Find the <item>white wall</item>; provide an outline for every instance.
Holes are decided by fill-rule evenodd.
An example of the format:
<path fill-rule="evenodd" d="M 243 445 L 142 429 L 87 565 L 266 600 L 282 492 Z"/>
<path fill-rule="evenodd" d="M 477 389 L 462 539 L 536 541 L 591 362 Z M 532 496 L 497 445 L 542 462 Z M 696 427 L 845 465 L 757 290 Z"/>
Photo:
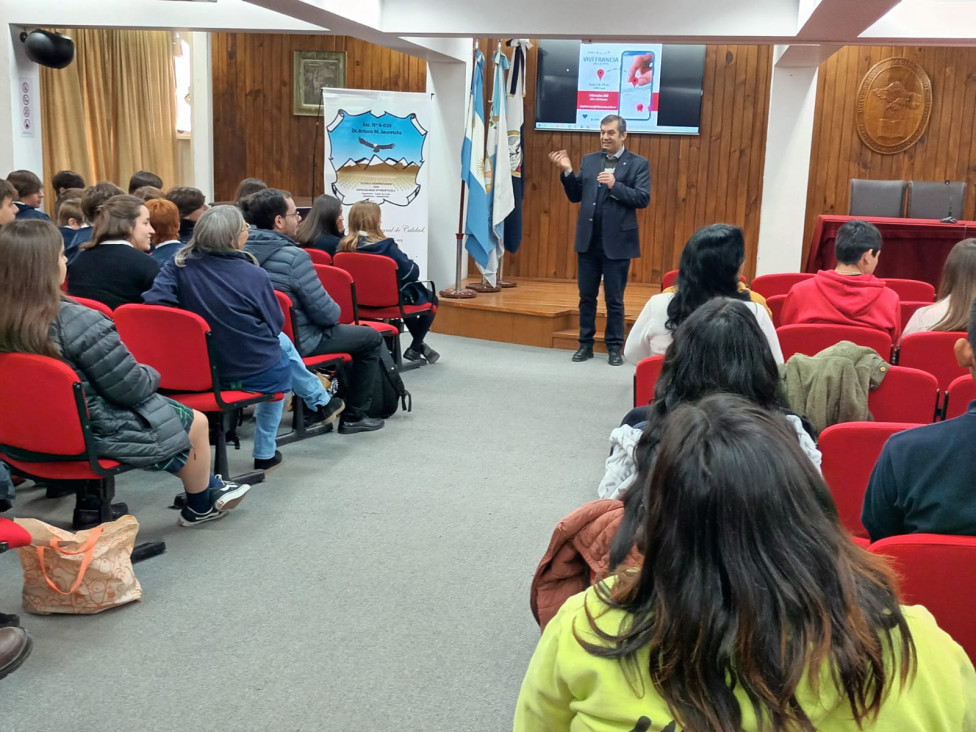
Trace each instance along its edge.
<path fill-rule="evenodd" d="M 24 169 L 33 171 L 39 176 L 43 177 L 43 156 L 42 151 L 39 67 L 27 59 L 24 48 L 19 36 L 21 28 L 7 25 L 0 33 L 0 108 L 0 176 L 5 176 L 13 170 Z M 25 125 L 23 84 L 29 87 L 30 129 Z"/>

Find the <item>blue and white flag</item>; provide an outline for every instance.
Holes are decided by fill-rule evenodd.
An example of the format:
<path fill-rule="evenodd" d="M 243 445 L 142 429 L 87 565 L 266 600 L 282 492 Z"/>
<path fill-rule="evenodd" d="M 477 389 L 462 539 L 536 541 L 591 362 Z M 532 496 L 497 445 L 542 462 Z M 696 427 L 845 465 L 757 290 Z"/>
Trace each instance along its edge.
<path fill-rule="evenodd" d="M 485 178 L 491 213 L 491 225 L 495 246 L 489 257 L 488 265 L 480 267 L 485 278 L 491 286 L 495 287 L 499 259 L 504 255 L 504 236 L 505 220 L 514 208 L 514 201 L 508 144 L 507 101 L 505 73 L 510 64 L 508 58 L 503 54 L 500 43 L 493 58 L 494 76 L 490 115 L 487 137 L 487 149 L 488 161 L 485 168 Z"/>
<path fill-rule="evenodd" d="M 509 42 L 514 48 L 507 84 L 507 106 L 508 140 L 513 193 L 513 209 L 506 220 L 504 230 L 504 250 L 513 254 L 520 248 L 522 237 L 522 203 L 524 192 L 523 161 L 525 78 L 526 52 L 532 46 L 528 40 L 521 39 Z"/>
<path fill-rule="evenodd" d="M 465 137 L 462 148 L 462 178 L 467 187 L 467 199 L 464 246 L 479 265 L 483 267 L 488 264 L 490 254 L 494 251 L 495 245 L 490 228 L 489 204 L 484 176 L 485 172 L 484 70 L 485 60 L 483 54 L 477 49 L 472 73 L 471 90 L 468 102 L 468 110 Z"/>

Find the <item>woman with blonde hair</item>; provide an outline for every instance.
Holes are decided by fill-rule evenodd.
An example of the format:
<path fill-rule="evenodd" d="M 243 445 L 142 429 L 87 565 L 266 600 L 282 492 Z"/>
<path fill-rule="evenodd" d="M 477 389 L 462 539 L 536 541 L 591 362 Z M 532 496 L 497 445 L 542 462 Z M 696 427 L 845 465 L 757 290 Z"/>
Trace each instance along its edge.
<path fill-rule="evenodd" d="M 80 244 L 81 251 L 71 264 L 68 279 L 68 294 L 98 300 L 113 309 L 123 304 L 142 302 L 141 293 L 150 288 L 159 270 L 159 264 L 149 255 L 153 230 L 148 209 L 143 201 L 131 195 L 116 195 L 105 201 L 98 210 L 94 223 L 91 240 Z"/>
<path fill-rule="evenodd" d="M 902 338 L 911 333 L 927 331 L 967 331 L 971 307 L 976 295 L 976 238 L 969 238 L 960 241 L 952 248 L 946 260 L 937 296 L 937 303 L 917 309 L 911 317 L 902 334 Z"/>
<path fill-rule="evenodd" d="M 353 204 L 349 212 L 346 234 L 339 243 L 339 250 L 381 255 L 391 258 L 396 263 L 401 302 L 408 304 L 437 304 L 437 297 L 429 288 L 419 281 L 419 266 L 400 249 L 392 238 L 387 236 L 381 229 L 381 213 L 379 205 L 370 201 L 361 201 Z M 405 325 L 412 337 L 412 344 L 403 353 L 403 357 L 411 361 L 425 360 L 433 365 L 441 355 L 424 342 L 434 320 L 434 312 L 406 319 Z"/>
<path fill-rule="evenodd" d="M 61 296 L 60 287 L 67 271 L 62 238 L 53 223 L 26 219 L 6 226 L 0 234 L 0 352 L 30 353 L 58 358 L 68 363 L 82 380 L 97 455 L 143 469 L 168 471 L 182 479 L 187 499 L 179 517 L 181 525 L 188 526 L 220 518 L 239 503 L 250 488 L 210 475 L 209 427 L 204 415 L 156 393 L 161 378 L 153 368 L 137 363 L 120 339 L 111 320 L 96 311 Z M 98 505 L 87 498 L 75 508 L 76 528 L 97 520 Z M 127 513 L 125 504 L 115 504 L 112 513 Z"/>

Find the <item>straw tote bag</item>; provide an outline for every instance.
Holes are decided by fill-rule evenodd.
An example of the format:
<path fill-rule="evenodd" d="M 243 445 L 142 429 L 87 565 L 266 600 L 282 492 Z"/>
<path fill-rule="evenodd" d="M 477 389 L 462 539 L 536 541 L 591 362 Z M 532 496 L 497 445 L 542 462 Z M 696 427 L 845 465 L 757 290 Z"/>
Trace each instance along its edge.
<path fill-rule="evenodd" d="M 22 598 L 24 610 L 36 614 L 93 614 L 126 603 L 141 600 L 142 590 L 131 565 L 131 554 L 139 526 L 138 521 L 132 515 L 125 515 L 115 521 L 104 523 L 92 529 L 73 533 L 34 519 L 16 519 L 17 523 L 31 534 L 33 544 L 17 549 L 25 575 Z"/>

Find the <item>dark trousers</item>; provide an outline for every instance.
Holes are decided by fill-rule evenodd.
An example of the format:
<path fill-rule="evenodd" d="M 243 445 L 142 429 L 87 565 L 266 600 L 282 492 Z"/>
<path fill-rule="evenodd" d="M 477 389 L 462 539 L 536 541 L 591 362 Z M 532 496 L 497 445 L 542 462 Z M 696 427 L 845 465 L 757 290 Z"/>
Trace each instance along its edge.
<path fill-rule="evenodd" d="M 597 304 L 600 282 L 603 280 L 607 313 L 605 340 L 608 349 L 622 350 L 624 343 L 624 292 L 628 276 L 630 263 L 630 259 L 607 259 L 599 248 L 597 253 L 578 253 L 579 314 L 580 328 L 579 342 L 581 346 L 592 346 L 594 342 Z"/>
<path fill-rule="evenodd" d="M 379 375 L 380 348 L 384 347 L 382 336 L 374 329 L 364 326 L 345 325 L 339 324 L 323 331 L 323 336 L 318 346 L 310 355 L 317 355 L 336 352 L 350 354 L 353 359 L 351 366 L 347 368 L 349 383 L 347 405 L 343 417 L 349 420 L 358 420 L 365 416 L 370 408 L 375 387 L 375 380 Z"/>

